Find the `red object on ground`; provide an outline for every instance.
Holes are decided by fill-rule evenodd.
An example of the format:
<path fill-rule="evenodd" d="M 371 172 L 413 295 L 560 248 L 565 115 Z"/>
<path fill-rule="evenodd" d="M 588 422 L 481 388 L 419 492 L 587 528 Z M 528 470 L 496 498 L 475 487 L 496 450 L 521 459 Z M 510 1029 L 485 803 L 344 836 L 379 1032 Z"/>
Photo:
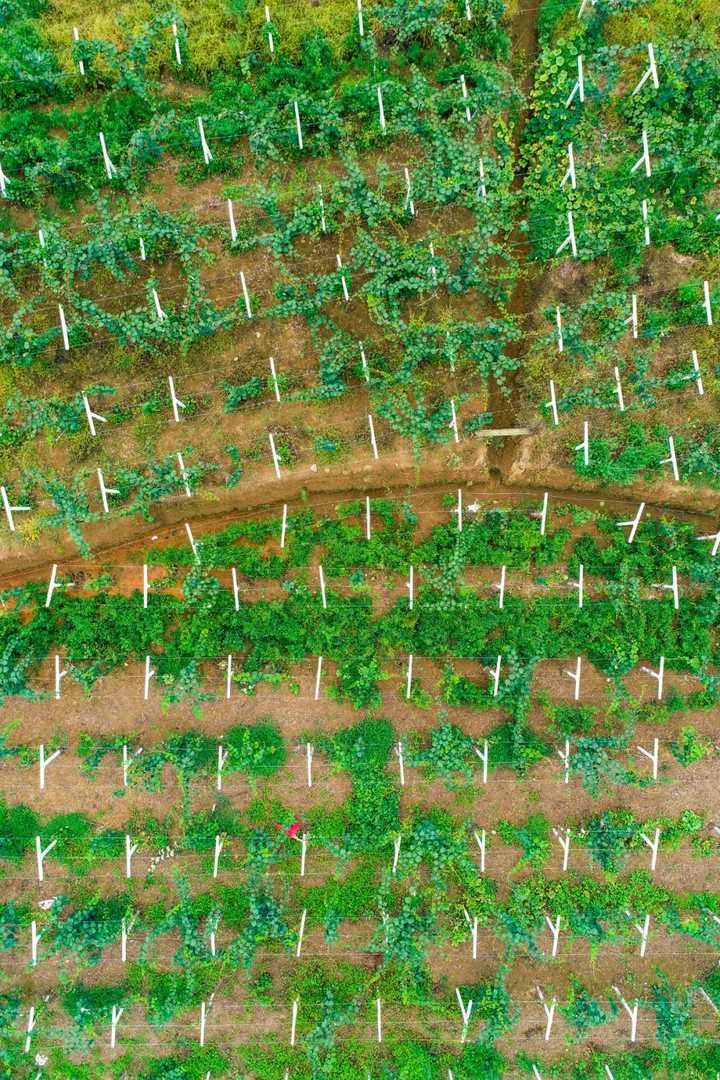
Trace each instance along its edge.
<path fill-rule="evenodd" d="M 279 823 L 275 822 L 275 827 L 286 834 L 288 837 L 296 839 L 302 827 L 300 821 L 296 821 L 286 828 Z"/>

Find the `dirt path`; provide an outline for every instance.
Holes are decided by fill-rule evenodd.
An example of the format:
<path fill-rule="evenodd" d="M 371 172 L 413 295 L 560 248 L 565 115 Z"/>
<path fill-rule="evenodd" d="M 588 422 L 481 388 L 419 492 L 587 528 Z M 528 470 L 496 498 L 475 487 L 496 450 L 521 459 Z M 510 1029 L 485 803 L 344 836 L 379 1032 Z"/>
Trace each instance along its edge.
<path fill-rule="evenodd" d="M 204 531 L 216 531 L 235 522 L 280 515 L 285 504 L 290 514 L 305 508 L 331 513 L 336 503 L 368 496 L 375 498 L 408 499 L 417 513 L 437 512 L 441 498 L 461 486 L 465 503 L 514 506 L 535 501 L 539 507 L 547 491 L 551 505 L 572 504 L 628 518 L 636 514 L 640 497 L 630 492 L 625 496 L 537 484 L 489 483 L 485 468 L 464 467 L 450 472 L 445 464 L 434 462 L 420 474 L 417 465 L 396 465 L 391 473 L 382 460 L 373 468 L 313 474 L 306 470 L 281 481 L 258 482 L 236 491 L 211 491 L 211 501 L 189 504 L 182 498 L 159 504 L 156 521 L 141 528 L 133 519 L 120 519 L 85 530 L 94 552 L 91 561 L 81 556 L 68 539 L 63 551 L 54 546 L 42 557 L 30 562 L 25 555 L 6 553 L 2 560 L 0 590 L 17 586 L 30 579 L 47 579 L 54 562 L 64 574 L 118 562 L 123 554 L 129 562 L 143 562 L 142 553 L 156 544 L 188 544 L 185 523 L 190 522 L 194 536 L 201 536 Z M 682 503 L 654 502 L 645 497 L 646 516 L 667 516 L 692 523 L 701 532 L 714 532 L 718 526 L 711 507 L 702 512 Z M 107 535 L 112 525 L 112 540 L 102 543 L 103 531 Z"/>

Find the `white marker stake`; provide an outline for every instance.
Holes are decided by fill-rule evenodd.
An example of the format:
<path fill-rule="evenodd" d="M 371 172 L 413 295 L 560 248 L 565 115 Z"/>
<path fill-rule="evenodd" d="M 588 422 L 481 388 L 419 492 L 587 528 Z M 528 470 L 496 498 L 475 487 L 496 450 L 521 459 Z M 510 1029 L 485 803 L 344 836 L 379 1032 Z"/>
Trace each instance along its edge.
<path fill-rule="evenodd" d="M 36 1021 L 35 1006 L 29 1008 L 24 1049 L 24 1053 L 29 1053 L 31 1043 L 32 1033 L 36 1025 Z"/>
<path fill-rule="evenodd" d="M 0 163 L 0 194 L 3 198 L 7 198 L 7 193 L 6 186 L 9 182 L 9 179 L 2 169 L 2 165 Z"/>
<path fill-rule="evenodd" d="M 705 280 L 703 285 L 704 297 L 704 305 L 706 313 L 707 325 L 712 326 L 713 324 L 713 317 L 710 292 L 709 281 Z"/>
<path fill-rule="evenodd" d="M 122 760 L 123 778 L 123 786 L 127 789 L 129 781 L 129 768 L 133 759 L 143 752 L 143 748 L 141 747 L 134 751 L 132 758 L 129 754 L 127 744 L 123 744 Z"/>
<path fill-rule="evenodd" d="M 506 582 L 506 567 L 504 564 L 501 568 L 500 579 L 498 583 L 493 586 L 498 592 L 498 605 L 499 609 L 504 609 L 504 601 Z"/>
<path fill-rule="evenodd" d="M 471 933 L 472 953 L 472 959 L 477 961 L 478 928 L 478 917 L 471 918 L 467 910 L 464 906 L 463 913 Z"/>
<path fill-rule="evenodd" d="M 42 849 L 42 844 L 40 836 L 36 836 L 35 841 L 38 882 L 42 883 L 44 880 L 44 861 L 48 854 L 57 844 L 57 838 L 51 841 L 46 848 Z"/>
<path fill-rule="evenodd" d="M 58 304 L 59 319 L 62 337 L 64 350 L 69 352 L 70 346 L 68 333 L 68 329 L 63 306 Z"/>
<path fill-rule="evenodd" d="M 589 423 L 586 419 L 583 423 L 583 440 L 573 448 L 576 450 L 583 450 L 583 462 L 585 466 L 589 466 Z"/>
<path fill-rule="evenodd" d="M 692 354 L 693 376 L 699 396 L 704 396 L 704 386 L 698 360 L 697 351 L 693 349 Z"/>
<path fill-rule="evenodd" d="M 217 791 L 222 791 L 222 773 L 229 755 L 229 751 L 225 750 L 220 743 L 218 746 L 218 757 L 217 772 L 216 787 Z"/>
<path fill-rule="evenodd" d="M 320 697 L 320 691 L 323 661 L 323 657 L 320 655 L 318 659 L 316 671 L 315 688 L 314 700 L 318 701 Z"/>
<path fill-rule="evenodd" d="M 103 132 L 99 132 L 99 140 L 104 164 L 108 180 L 112 180 L 117 171 L 109 156 L 107 149 L 105 138 Z"/>
<path fill-rule="evenodd" d="M 580 103 L 584 103 L 585 99 L 583 59 L 582 54 L 577 56 L 577 65 L 578 77 L 565 104 L 566 109 L 570 106 L 576 96 L 578 97 Z"/>
<path fill-rule="evenodd" d="M 203 1047 L 205 1043 L 205 1034 L 207 1014 L 206 1002 L 202 1001 L 200 1007 L 199 1041 L 199 1046 Z"/>
<path fill-rule="evenodd" d="M 216 834 L 214 848 L 213 874 L 213 878 L 216 879 L 218 875 L 220 856 L 224 846 L 224 841 L 219 834 Z"/>
<path fill-rule="evenodd" d="M 572 141 L 567 146 L 568 166 L 560 185 L 562 189 L 566 182 L 570 179 L 571 187 L 575 191 L 577 186 L 576 181 L 576 177 L 574 153 Z"/>
<path fill-rule="evenodd" d="M 544 492 L 542 509 L 540 515 L 540 535 L 544 536 L 546 531 L 549 503 L 549 492 Z"/>
<path fill-rule="evenodd" d="M 713 541 L 713 546 L 711 550 L 711 557 L 715 557 L 720 549 L 720 530 L 714 534 L 705 535 L 696 537 L 696 540 L 701 541 Z"/>
<path fill-rule="evenodd" d="M 413 672 L 413 654 L 409 654 L 406 681 L 406 700 L 410 700 Z"/>
<path fill-rule="evenodd" d="M 552 937 L 552 946 L 551 955 L 554 959 L 557 955 L 559 940 L 559 936 L 561 920 L 561 915 L 558 915 L 554 921 L 546 914 L 545 916 L 545 920 Z"/>
<path fill-rule="evenodd" d="M 472 15 L 470 5 L 470 0 L 465 0 L 465 9 L 466 19 L 468 22 L 472 20 Z"/>
<path fill-rule="evenodd" d="M 376 439 L 373 418 L 371 414 L 368 414 L 368 423 L 369 427 L 371 444 L 375 460 L 379 459 L 378 449 Z"/>
<path fill-rule="evenodd" d="M 325 582 L 324 574 L 322 565 L 318 565 L 319 583 L 321 595 L 322 606 L 324 610 L 327 610 L 327 602 Z"/>
<path fill-rule="evenodd" d="M 108 514 L 110 510 L 107 496 L 111 494 L 116 495 L 120 494 L 120 490 L 107 487 L 104 481 L 102 470 L 98 467 L 97 471 L 98 481 L 104 513 Z"/>
<path fill-rule="evenodd" d="M 274 53 L 274 42 L 272 33 L 270 29 L 268 29 L 267 34 L 269 51 L 272 56 Z M 268 5 L 265 5 L 264 11 L 266 24 L 269 26 L 271 22 L 270 14 Z"/>
<path fill-rule="evenodd" d="M 123 916 L 121 923 L 121 963 L 127 963 L 127 942 L 129 933 L 136 920 L 136 916 L 134 916 L 128 920 Z"/>
<path fill-rule="evenodd" d="M 237 239 L 237 233 L 232 200 L 228 198 L 227 203 L 231 239 L 231 243 L 235 243 Z"/>
<path fill-rule="evenodd" d="M 619 410 L 621 413 L 625 411 L 625 405 L 623 391 L 620 376 L 619 369 L 616 365 L 614 368 L 615 384 L 615 393 L 618 400 Z"/>
<path fill-rule="evenodd" d="M 78 27 L 74 26 L 73 29 L 73 39 L 75 43 L 79 43 L 80 40 Z M 78 68 L 81 75 L 85 77 L 85 69 L 84 62 L 82 59 L 78 61 Z"/>
<path fill-rule="evenodd" d="M 300 877 L 304 877 L 305 875 L 307 851 L 307 834 L 303 833 L 301 839 L 301 854 Z"/>
<path fill-rule="evenodd" d="M 662 700 L 664 683 L 664 675 L 665 659 L 662 655 L 659 660 L 659 666 L 657 672 L 647 667 L 641 667 L 641 671 L 653 677 L 658 682 L 657 699 L 658 701 Z"/>
<path fill-rule="evenodd" d="M 285 546 L 286 535 L 287 529 L 287 504 L 283 504 L 283 511 L 281 523 L 281 527 L 280 546 L 283 550 Z"/>
<path fill-rule="evenodd" d="M 627 539 L 628 544 L 633 542 L 645 508 L 645 502 L 641 502 L 637 513 L 634 519 L 620 522 L 617 523 L 617 527 L 630 527 L 630 532 Z"/>
<path fill-rule="evenodd" d="M 204 162 L 206 166 L 212 162 L 213 156 L 209 148 L 205 135 L 204 126 L 202 118 L 198 116 L 197 122 Z"/>
<path fill-rule="evenodd" d="M 369 496 L 366 496 L 365 522 L 366 526 L 366 538 L 369 542 L 371 539 L 371 501 Z"/>
<path fill-rule="evenodd" d="M 115 1049 L 116 1045 L 117 1028 L 119 1021 L 123 1014 L 124 1009 L 113 1005 L 111 1012 L 111 1025 L 110 1048 Z"/>
<path fill-rule="evenodd" d="M 536 990 L 546 1016 L 546 1027 L 544 1037 L 544 1041 L 549 1042 L 557 1003 L 557 998 L 553 998 L 551 1003 L 548 1007 L 542 989 L 538 986 Z"/>
<path fill-rule="evenodd" d="M 226 700 L 231 700 L 233 671 L 233 659 L 232 654 L 228 654 L 226 666 Z"/>
<path fill-rule="evenodd" d="M 560 307 L 556 305 L 556 317 L 557 335 L 558 353 L 562 353 L 564 350 L 564 343 L 562 325 L 562 317 Z"/>
<path fill-rule="evenodd" d="M 679 610 L 679 591 L 677 569 L 676 565 L 672 565 L 672 578 L 670 583 L 653 583 L 653 587 L 656 588 L 670 591 L 672 593 L 674 610 Z"/>
<path fill-rule="evenodd" d="M 272 433 L 268 433 L 270 448 L 276 476 L 277 480 L 281 479 L 280 469 L 280 465 L 275 445 L 274 436 Z"/>
<path fill-rule="evenodd" d="M 660 828 L 656 828 L 653 838 L 648 837 L 646 834 L 641 832 L 640 836 L 643 842 L 650 848 L 651 854 L 651 863 L 650 868 L 651 872 L 655 872 L 661 832 Z"/>
<path fill-rule="evenodd" d="M 157 318 L 161 322 L 167 318 L 166 314 L 160 303 L 158 294 L 156 288 L 151 289 Z"/>
<path fill-rule="evenodd" d="M 468 122 L 471 122 L 471 113 L 468 103 L 468 93 L 466 83 L 465 75 L 461 73 L 460 79 L 462 94 L 464 105 L 465 115 Z"/>
<path fill-rule="evenodd" d="M 292 1001 L 291 1023 L 290 1046 L 293 1047 L 295 1046 L 298 1009 L 298 1000 L 297 998 Z"/>
<path fill-rule="evenodd" d="M 569 861 L 570 839 L 570 830 L 566 828 L 563 836 L 557 829 L 553 828 L 552 830 L 553 834 L 559 843 L 563 854 L 562 868 L 563 872 L 567 872 Z M 567 747 L 569 758 L 569 743 Z"/>
<path fill-rule="evenodd" d="M 307 913 L 307 909 L 303 909 L 300 921 L 298 933 L 298 941 L 296 949 L 296 958 L 300 957 Z"/>
<path fill-rule="evenodd" d="M 312 765 L 314 753 L 314 746 L 308 742 L 306 745 L 306 762 L 307 784 L 308 788 L 311 788 L 313 783 L 312 776 Z"/>
<path fill-rule="evenodd" d="M 59 583 L 57 581 L 57 564 L 52 564 L 51 573 L 46 596 L 45 608 L 49 608 L 54 592 L 58 589 L 68 587 L 67 584 Z"/>
<path fill-rule="evenodd" d="M 648 200 L 643 198 L 642 203 L 642 217 L 644 229 L 644 245 L 649 247 L 650 243 Z"/>
<path fill-rule="evenodd" d="M 633 339 L 638 339 L 638 309 L 637 294 L 632 294 L 631 309 L 631 313 L 624 321 L 626 325 L 630 325 L 632 328 Z"/>
<path fill-rule="evenodd" d="M 107 423 L 107 418 L 94 412 L 91 408 L 87 395 L 83 392 L 82 396 L 88 424 L 92 436 L 95 437 L 97 434 L 94 421 L 98 421 L 102 423 Z"/>
<path fill-rule="evenodd" d="M 457 488 L 457 504 L 456 508 L 458 532 L 462 532 L 463 526 L 463 505 L 462 488 Z"/>
<path fill-rule="evenodd" d="M 493 697 L 497 697 L 499 689 L 501 669 L 502 660 L 502 656 L 498 655 L 494 671 L 493 672 Z"/>
<path fill-rule="evenodd" d="M 237 571 L 235 567 L 231 567 L 231 571 L 233 592 L 234 598 L 234 607 L 236 612 L 240 610 L 240 590 L 238 580 Z"/>
<path fill-rule="evenodd" d="M 570 246 L 573 257 L 577 257 L 577 250 L 574 226 L 574 223 L 572 211 L 567 211 L 568 234 L 562 243 L 558 247 L 556 250 L 556 255 L 559 255 L 566 247 Z"/>
<path fill-rule="evenodd" d="M 478 189 L 480 195 L 484 200 L 487 196 L 485 181 L 484 160 L 481 156 L 479 160 L 479 187 Z"/>
<path fill-rule="evenodd" d="M 381 1000 L 378 996 L 376 999 L 376 1014 L 377 1036 L 378 1043 L 382 1043 L 382 1009 Z"/>
<path fill-rule="evenodd" d="M 199 552 L 196 541 L 194 539 L 189 523 L 185 523 L 185 530 L 196 561 L 199 565 L 200 561 Z"/>
<path fill-rule="evenodd" d="M 648 42 L 647 48 L 649 60 L 649 65 L 632 93 L 631 97 L 638 93 L 650 78 L 655 89 L 659 89 L 659 82 L 653 44 Z"/>
<path fill-rule="evenodd" d="M 363 17 L 362 0 L 357 0 L 358 26 L 359 36 L 362 37 L 364 36 L 364 24 Z"/>
<path fill-rule="evenodd" d="M 414 201 L 412 197 L 412 187 L 410 175 L 408 168 L 404 166 L 404 174 L 406 186 L 406 196 L 404 208 L 410 210 L 411 216 L 415 217 L 415 208 Z"/>
<path fill-rule="evenodd" d="M 281 400 L 280 392 L 274 358 L 270 355 L 269 361 L 271 376 L 273 383 L 276 400 L 279 404 Z"/>
<path fill-rule="evenodd" d="M 473 747 L 474 751 L 480 760 L 482 765 L 482 783 L 487 785 L 488 777 L 489 755 L 489 749 L 488 740 L 484 738 L 482 750 L 478 745 Z"/>
<path fill-rule="evenodd" d="M 630 1019 L 630 1041 L 635 1043 L 637 1032 L 638 1003 L 636 999 L 635 1005 L 631 1007 L 625 999 L 617 986 L 613 985 L 612 988 L 618 997 L 623 1007 L 627 1013 Z"/>
<path fill-rule="evenodd" d="M 676 482 L 679 482 L 679 473 L 673 435 L 668 437 L 669 455 L 667 458 L 661 460 L 660 464 L 670 464 L 673 477 Z"/>
<path fill-rule="evenodd" d="M 401 786 L 405 786 L 405 775 L 404 768 L 403 747 L 401 739 L 395 746 L 395 752 L 398 758 L 400 781 Z"/>
<path fill-rule="evenodd" d="M 15 506 L 11 505 L 9 499 L 7 491 L 4 486 L 0 486 L 0 495 L 2 499 L 4 509 L 10 531 L 14 533 L 15 527 L 14 514 L 18 512 L 28 512 L 32 509 L 27 506 Z"/>
<path fill-rule="evenodd" d="M 563 673 L 564 674 L 571 678 L 574 684 L 574 700 L 578 701 L 580 697 L 581 671 L 582 663 L 582 658 L 578 655 L 576 662 L 576 668 L 574 672 L 569 670 L 564 670 Z"/>
<path fill-rule="evenodd" d="M 451 414 L 451 421 L 449 425 L 453 432 L 455 444 L 459 443 L 459 436 L 456 411 L 454 400 L 454 398 L 450 398 Z"/>
<path fill-rule="evenodd" d="M 240 278 L 247 318 L 251 320 L 253 316 L 250 302 L 250 298 L 245 277 L 244 271 L 240 271 Z"/>
<path fill-rule="evenodd" d="M 139 243 L 140 255 L 141 261 L 146 261 L 146 251 L 143 237 L 139 237 Z"/>
<path fill-rule="evenodd" d="M 188 498 L 192 497 L 192 491 L 189 484 L 189 476 L 186 470 L 182 454 L 178 451 L 176 456 L 177 456 L 180 474 L 183 481 L 185 492 Z"/>
<path fill-rule="evenodd" d="M 31 923 L 31 967 L 36 967 L 38 962 L 38 945 L 40 940 L 43 935 L 37 932 L 37 922 L 33 919 Z"/>
<path fill-rule="evenodd" d="M 46 757 L 44 744 L 41 744 L 39 758 L 39 787 L 41 791 L 45 790 L 46 770 L 61 754 L 63 750 L 59 749 Z"/>
<path fill-rule="evenodd" d="M 649 939 L 650 915 L 647 914 L 642 924 L 634 923 L 634 927 L 640 936 L 641 941 L 639 957 L 644 959 Z M 632 917 L 629 911 L 625 913 L 630 917 Z"/>
<path fill-rule="evenodd" d="M 176 62 L 178 66 L 182 66 L 182 60 L 177 25 L 174 21 L 172 24 L 172 31 L 174 39 L 174 49 Z"/>
<path fill-rule="evenodd" d="M 412 564 L 409 569 L 409 578 L 406 586 L 409 593 L 409 610 L 413 610 L 414 602 L 414 567 Z M 720 533 L 717 533 L 718 537 L 720 537 Z M 720 544 L 720 538 L 717 542 Z"/>
<path fill-rule="evenodd" d="M 349 295 L 341 257 L 340 253 L 337 253 L 336 258 L 337 266 L 340 273 L 341 282 L 345 303 L 349 302 Z"/>
<path fill-rule="evenodd" d="M 579 580 L 570 582 L 571 587 L 578 589 L 578 607 L 582 610 L 584 599 L 584 568 L 583 564 L 579 564 L 578 579 Z"/>
<path fill-rule="evenodd" d="M 359 346 L 364 377 L 369 384 L 370 378 L 369 369 L 364 348 L 363 342 L 359 342 Z"/>
<path fill-rule="evenodd" d="M 399 834 L 393 839 L 394 852 L 392 868 L 392 875 L 396 874 L 401 846 L 402 836 L 403 835 Z"/>
<path fill-rule="evenodd" d="M 128 880 L 132 877 L 132 858 L 138 849 L 138 844 L 132 844 L 130 835 L 126 833 L 125 840 L 125 875 Z"/>
<path fill-rule="evenodd" d="M 144 687 L 144 700 L 147 701 L 149 697 L 149 687 L 151 679 L 157 674 L 156 669 L 151 668 L 150 656 L 147 654 L 145 664 Z"/>
<path fill-rule="evenodd" d="M 61 669 L 60 657 L 57 653 L 55 656 L 55 696 L 56 700 L 59 700 L 61 696 L 60 684 L 62 679 L 67 676 L 67 670 Z"/>
<path fill-rule="evenodd" d="M 647 130 L 642 128 L 642 153 L 640 157 L 630 170 L 632 175 L 643 165 L 646 177 L 651 177 L 651 166 L 649 154 L 649 147 L 647 134 Z"/>
<path fill-rule="evenodd" d="M 563 763 L 564 769 L 564 783 L 569 785 L 570 767 L 570 740 L 566 738 L 563 749 L 557 749 L 557 753 Z M 566 672 L 567 675 L 572 673 Z"/>
<path fill-rule="evenodd" d="M 559 420 L 556 393 L 554 380 L 550 380 L 550 400 L 545 403 L 546 407 L 550 407 L 552 415 L 554 426 L 559 426 Z M 562 345 L 562 338 L 560 338 L 560 345 Z M 558 319 L 559 317 L 559 308 L 558 310 Z M 561 347 L 558 351 L 562 351 Z"/>
<path fill-rule="evenodd" d="M 295 99 L 293 103 L 294 107 L 295 120 L 298 146 L 301 151 L 304 149 L 302 130 L 298 101 Z"/>
<path fill-rule="evenodd" d="M 437 274 L 437 270 L 434 264 L 435 257 L 434 244 L 430 241 L 429 248 L 431 260 L 430 269 L 430 273 L 432 277 L 434 286 L 437 286 L 438 281 Z"/>
<path fill-rule="evenodd" d="M 380 85 L 377 88 L 377 93 L 379 113 L 379 117 L 380 129 L 384 134 L 386 130 L 386 125 L 382 92 Z"/>
<path fill-rule="evenodd" d="M 174 380 L 172 376 L 168 376 L 168 381 L 170 392 L 172 409 L 175 422 L 179 423 L 180 419 L 179 410 L 185 410 L 186 406 L 184 402 L 179 399 L 176 394 Z"/>
<path fill-rule="evenodd" d="M 485 873 L 486 837 L 486 830 L 482 829 L 480 832 L 474 830 L 474 836 L 480 850 L 480 872 Z"/>
<path fill-rule="evenodd" d="M 543 1080 L 542 1075 L 539 1071 L 536 1064 L 535 1066 L 534 1062 L 532 1066 L 534 1080 Z"/>
<path fill-rule="evenodd" d="M 473 1007 L 473 1002 L 471 998 L 465 1006 L 463 1002 L 459 987 L 456 987 L 456 995 L 461 1013 L 463 1023 L 461 1035 L 461 1042 L 465 1043 L 467 1035 L 467 1031 Z"/>

